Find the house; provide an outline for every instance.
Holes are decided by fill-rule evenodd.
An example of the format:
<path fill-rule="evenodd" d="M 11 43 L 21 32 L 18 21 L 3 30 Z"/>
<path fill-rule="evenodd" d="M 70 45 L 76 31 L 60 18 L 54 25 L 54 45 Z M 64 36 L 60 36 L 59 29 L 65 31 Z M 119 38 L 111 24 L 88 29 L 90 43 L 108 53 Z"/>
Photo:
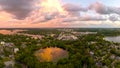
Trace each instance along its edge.
<path fill-rule="evenodd" d="M 5 43 L 5 46 L 9 47 L 13 47 L 14 45 L 14 43 Z"/>
<path fill-rule="evenodd" d="M 4 61 L 5 67 L 3 68 L 13 68 L 15 63 L 13 62 L 15 61 L 6 61 L 5 63 Z"/>
<path fill-rule="evenodd" d="M 110 59 L 113 59 L 111 60 L 115 59 L 116 56 L 113 54 L 110 56 Z"/>
<path fill-rule="evenodd" d="M 0 44 L 3 45 L 6 43 L 3 41 L 1 41 Z"/>
<path fill-rule="evenodd" d="M 19 48 L 14 48 L 14 53 L 17 53 L 19 50 Z"/>
<path fill-rule="evenodd" d="M 94 55 L 94 52 L 90 51 L 90 55 Z"/>
<path fill-rule="evenodd" d="M 118 56 L 117 55 L 116 60 L 120 60 L 120 57 Z"/>

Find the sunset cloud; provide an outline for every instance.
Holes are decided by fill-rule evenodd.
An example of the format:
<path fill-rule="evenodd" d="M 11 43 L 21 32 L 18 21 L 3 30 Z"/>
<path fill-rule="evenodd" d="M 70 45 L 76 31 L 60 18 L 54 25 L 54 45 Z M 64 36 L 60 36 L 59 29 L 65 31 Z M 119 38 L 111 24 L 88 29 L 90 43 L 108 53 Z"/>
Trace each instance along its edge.
<path fill-rule="evenodd" d="M 103 14 L 113 14 L 111 13 L 119 14 L 120 16 L 120 7 L 114 7 L 106 6 L 99 2 L 95 2 L 97 3 L 93 3 L 93 4 L 89 6 L 89 8 L 94 10 L 98 13 Z"/>
<path fill-rule="evenodd" d="M 64 7 L 65 11 L 67 11 L 69 15 L 75 16 L 79 16 L 80 15 L 80 11 L 86 12 L 87 10 L 87 8 L 84 8 L 78 5 L 72 4 L 65 4 L 64 6 L 63 4 L 63 9 Z"/>
<path fill-rule="evenodd" d="M 53 27 L 71 27 L 76 25 L 77 27 L 80 26 L 85 26 L 86 24 L 86 27 L 90 26 L 99 25 L 104 26 L 113 23 L 112 26 L 116 21 L 118 25 L 118 23 L 120 20 L 120 5 L 119 7 L 113 6 L 107 6 L 105 3 L 96 1 L 92 3 L 88 3 L 88 5 L 87 6 L 83 4 L 82 3 L 82 2 L 78 0 L 79 4 L 75 3 L 65 3 L 65 1 L 63 0 L 0 0 L 0 15 L 1 13 L 0 20 L 0 24 L 3 24 L 3 21 L 6 25 L 6 23 L 12 27 L 18 26 L 19 27 Z M 108 24 L 104 23 L 107 22 Z"/>
<path fill-rule="evenodd" d="M 33 6 L 32 3 L 33 5 L 33 0 L 27 1 L 29 0 L 0 0 L 0 2 L 1 10 L 14 15 L 15 18 L 19 19 L 23 19 L 29 15 L 29 13 L 33 10 Z"/>

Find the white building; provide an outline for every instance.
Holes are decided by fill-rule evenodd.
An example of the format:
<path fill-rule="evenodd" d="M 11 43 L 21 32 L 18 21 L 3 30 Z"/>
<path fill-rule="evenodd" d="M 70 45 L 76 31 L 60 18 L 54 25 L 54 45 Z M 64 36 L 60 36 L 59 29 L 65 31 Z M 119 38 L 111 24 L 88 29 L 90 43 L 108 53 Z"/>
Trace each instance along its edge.
<path fill-rule="evenodd" d="M 19 50 L 19 48 L 14 48 L 14 53 L 17 53 Z"/>
<path fill-rule="evenodd" d="M 5 45 L 5 42 L 3 41 L 0 42 L 1 45 Z"/>

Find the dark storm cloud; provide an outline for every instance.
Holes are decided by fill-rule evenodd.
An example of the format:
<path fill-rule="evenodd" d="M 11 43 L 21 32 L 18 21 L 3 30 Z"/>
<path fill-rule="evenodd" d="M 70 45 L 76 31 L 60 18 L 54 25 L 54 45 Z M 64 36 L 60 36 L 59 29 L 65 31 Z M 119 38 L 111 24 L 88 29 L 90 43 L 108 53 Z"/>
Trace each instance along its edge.
<path fill-rule="evenodd" d="M 95 3 L 89 6 L 89 8 L 95 10 L 97 13 L 102 14 L 113 14 L 111 13 L 119 14 L 120 16 L 120 7 L 112 7 L 106 6 L 98 2 Z"/>
<path fill-rule="evenodd" d="M 33 7 L 32 4 L 33 6 L 34 1 L 32 0 L 0 0 L 0 2 L 1 10 L 11 14 L 15 16 L 17 20 L 18 19 L 23 19 L 28 16 L 31 11 L 32 11 Z"/>

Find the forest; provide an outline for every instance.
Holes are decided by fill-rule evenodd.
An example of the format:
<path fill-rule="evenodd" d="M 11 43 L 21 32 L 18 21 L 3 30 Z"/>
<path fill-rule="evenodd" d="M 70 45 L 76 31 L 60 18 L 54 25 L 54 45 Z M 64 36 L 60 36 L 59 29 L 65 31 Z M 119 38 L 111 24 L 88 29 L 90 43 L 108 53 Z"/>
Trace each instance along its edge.
<path fill-rule="evenodd" d="M 24 31 L 21 33 L 36 34 L 42 35 L 46 36 L 41 39 L 35 39 L 28 36 L 20 35 L 14 34 L 16 35 L 4 35 L 0 34 L 0 41 L 9 42 L 15 43 L 14 44 L 13 48 L 19 48 L 19 50 L 18 52 L 13 54 L 14 55 L 14 59 L 13 60 L 15 63 L 13 68 L 25 68 L 23 67 L 30 68 L 99 68 L 97 67 L 101 68 L 106 67 L 112 68 L 114 66 L 115 68 L 119 68 L 120 66 L 120 62 L 117 58 L 119 58 L 120 54 L 120 52 L 119 48 L 116 48 L 117 46 L 120 47 L 120 43 L 116 43 L 107 41 L 103 39 L 105 35 L 106 36 L 115 36 L 120 34 L 119 31 L 119 29 L 89 29 L 85 28 L 87 29 L 73 29 L 74 31 L 79 32 L 97 32 L 97 34 L 92 34 L 82 35 L 76 36 L 79 38 L 76 40 L 58 40 L 57 37 L 62 31 L 58 31 L 57 29 L 26 29 L 29 31 Z M 37 50 L 42 49 L 49 48 L 51 47 L 55 47 L 60 48 L 68 52 L 68 57 L 64 58 L 61 59 L 56 62 L 48 61 L 50 62 L 41 62 L 37 59 L 35 55 L 34 55 Z M 5 59 L 0 56 L 0 68 L 4 67 L 4 61 L 6 61 Z M 3 54 L 7 57 L 12 54 L 12 53 L 6 50 L 5 50 Z M 67 33 L 72 33 L 70 32 L 64 32 L 64 34 Z M 55 34 L 55 36 L 51 36 L 51 34 Z M 115 58 L 110 58 L 113 56 L 117 57 Z M 11 30 L 15 30 L 13 29 L 8 29 Z"/>

